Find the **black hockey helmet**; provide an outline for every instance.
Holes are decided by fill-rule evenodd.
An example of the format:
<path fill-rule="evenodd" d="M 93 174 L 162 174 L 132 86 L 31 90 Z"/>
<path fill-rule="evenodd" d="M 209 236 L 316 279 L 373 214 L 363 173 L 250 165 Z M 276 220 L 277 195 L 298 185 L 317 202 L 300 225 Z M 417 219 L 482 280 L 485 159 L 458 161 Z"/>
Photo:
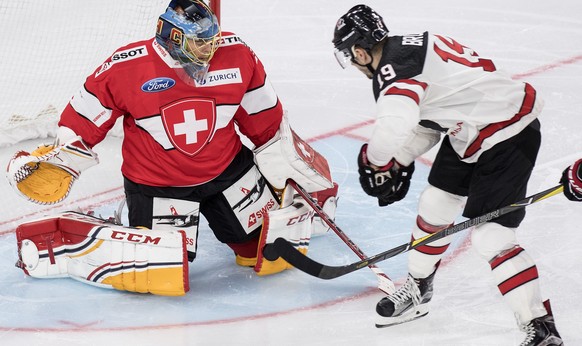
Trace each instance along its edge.
<path fill-rule="evenodd" d="M 352 47 L 357 45 L 369 51 L 373 46 L 387 37 L 389 31 L 381 16 L 368 6 L 360 4 L 353 7 L 337 21 L 334 32 L 334 37 L 332 41 L 334 45 L 336 58 L 342 68 L 348 67 L 348 62 L 353 59 Z"/>

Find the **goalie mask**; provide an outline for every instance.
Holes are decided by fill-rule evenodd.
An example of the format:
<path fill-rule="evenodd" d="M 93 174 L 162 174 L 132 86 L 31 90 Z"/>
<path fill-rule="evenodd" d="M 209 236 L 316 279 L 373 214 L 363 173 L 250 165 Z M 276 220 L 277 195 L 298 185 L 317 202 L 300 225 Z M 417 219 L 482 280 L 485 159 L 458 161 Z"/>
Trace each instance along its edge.
<path fill-rule="evenodd" d="M 352 49 L 356 45 L 370 51 L 374 45 L 385 39 L 388 35 L 389 31 L 380 15 L 366 5 L 357 5 L 352 8 L 338 20 L 334 32 L 334 37 L 332 41 L 334 45 L 336 58 L 341 67 L 345 69 L 354 58 Z"/>
<path fill-rule="evenodd" d="M 157 42 L 168 51 L 172 58 L 180 62 L 182 67 L 189 77 L 200 83 L 204 80 L 209 67 L 209 63 L 217 49 L 221 38 L 221 32 L 217 17 L 204 2 L 197 0 L 172 0 L 165 13 L 160 16 L 157 23 L 156 38 Z"/>

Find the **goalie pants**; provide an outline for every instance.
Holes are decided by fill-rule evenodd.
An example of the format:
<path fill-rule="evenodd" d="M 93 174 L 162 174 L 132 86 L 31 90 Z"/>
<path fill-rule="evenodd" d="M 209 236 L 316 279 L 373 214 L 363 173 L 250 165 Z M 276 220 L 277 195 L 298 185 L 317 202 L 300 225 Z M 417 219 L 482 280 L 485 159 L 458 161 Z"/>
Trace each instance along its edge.
<path fill-rule="evenodd" d="M 224 243 L 244 243 L 258 237 L 261 228 L 259 223 L 256 229 L 247 234 L 241 225 L 233 211 L 231 206 L 222 192 L 235 183 L 254 166 L 252 151 L 243 146 L 230 165 L 217 177 L 208 183 L 190 187 L 156 187 L 135 183 L 124 176 L 124 186 L 129 215 L 129 224 L 134 227 L 141 226 L 152 229 L 153 202 L 155 197 L 170 198 L 191 201 L 200 203 L 200 212 L 204 215 L 217 239 Z"/>

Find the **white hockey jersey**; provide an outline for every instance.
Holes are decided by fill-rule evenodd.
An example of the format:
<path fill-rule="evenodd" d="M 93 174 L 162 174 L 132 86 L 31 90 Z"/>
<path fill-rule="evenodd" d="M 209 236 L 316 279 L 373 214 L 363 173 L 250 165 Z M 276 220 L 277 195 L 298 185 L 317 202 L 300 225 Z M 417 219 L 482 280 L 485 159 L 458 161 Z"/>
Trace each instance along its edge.
<path fill-rule="evenodd" d="M 470 163 L 476 162 L 481 154 L 496 144 L 516 135 L 539 116 L 544 102 L 538 97 L 535 89 L 529 84 L 513 80 L 506 74 L 497 70 L 492 61 L 481 57 L 474 51 L 450 38 L 426 33 L 390 37 L 385 45 L 379 65 L 373 77 L 373 84 L 377 105 L 377 120 L 368 148 L 368 157 L 371 163 L 382 166 L 394 157 L 401 164 L 408 165 L 417 157 L 427 151 L 439 141 L 442 133 L 448 135 L 452 146 L 462 161 Z"/>

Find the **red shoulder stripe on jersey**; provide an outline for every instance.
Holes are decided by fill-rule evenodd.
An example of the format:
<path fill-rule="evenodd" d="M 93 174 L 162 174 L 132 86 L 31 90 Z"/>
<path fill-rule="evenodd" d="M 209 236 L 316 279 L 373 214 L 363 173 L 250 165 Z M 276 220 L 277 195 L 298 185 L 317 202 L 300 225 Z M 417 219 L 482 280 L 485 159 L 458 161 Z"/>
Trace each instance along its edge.
<path fill-rule="evenodd" d="M 480 131 L 478 136 L 468 148 L 465 152 L 464 158 L 470 157 L 480 150 L 483 141 L 493 135 L 498 131 L 503 129 L 521 120 L 525 116 L 532 112 L 536 98 L 536 91 L 530 84 L 526 83 L 525 86 L 525 95 L 519 112 L 510 119 L 502 122 L 494 123 L 487 126 Z"/>
<path fill-rule="evenodd" d="M 393 86 L 386 91 L 385 95 L 398 95 L 405 96 L 410 98 L 417 104 L 419 104 L 420 100 L 418 94 L 408 89 L 401 89 L 397 87 Z"/>
<path fill-rule="evenodd" d="M 428 86 L 428 84 L 424 82 L 422 82 L 412 79 L 403 79 L 396 82 L 401 83 L 403 83 L 412 85 L 416 85 L 422 87 L 424 91 Z"/>
<path fill-rule="evenodd" d="M 516 288 L 517 288 L 525 284 L 538 278 L 537 266 L 533 266 L 519 273 L 499 284 L 498 288 L 502 295 L 504 295 Z"/>
<path fill-rule="evenodd" d="M 411 90 L 407 89 L 403 89 L 396 86 L 391 86 L 385 93 L 385 95 L 398 95 L 405 96 L 410 98 L 418 105 L 420 101 L 420 96 L 415 92 Z M 427 87 L 427 83 L 421 82 L 411 79 L 404 79 L 396 82 L 407 84 L 421 86 L 425 91 Z"/>

